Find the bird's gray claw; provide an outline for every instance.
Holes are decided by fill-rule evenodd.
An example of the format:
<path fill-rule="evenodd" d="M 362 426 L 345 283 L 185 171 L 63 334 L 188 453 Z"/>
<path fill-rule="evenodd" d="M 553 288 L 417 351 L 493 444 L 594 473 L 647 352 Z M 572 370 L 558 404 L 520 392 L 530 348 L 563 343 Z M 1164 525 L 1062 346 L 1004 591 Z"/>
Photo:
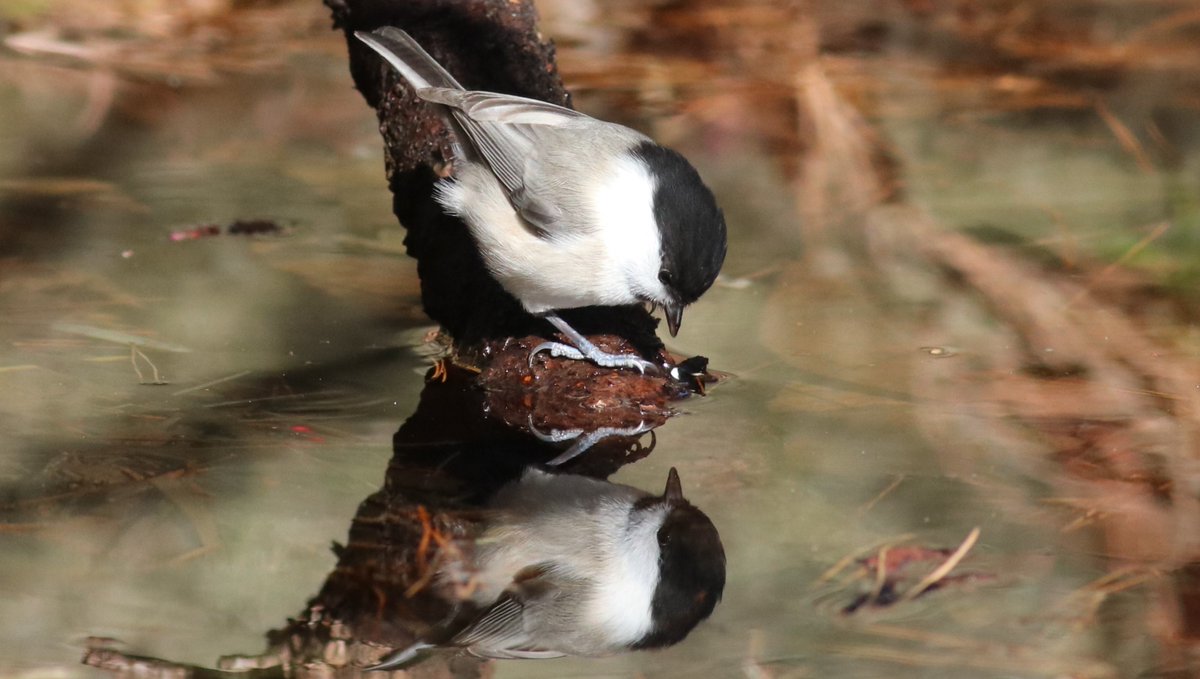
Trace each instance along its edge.
<path fill-rule="evenodd" d="M 535 437 L 544 442 L 555 443 L 577 438 L 585 432 L 581 429 L 555 430 L 551 430 L 547 432 L 543 432 L 536 427 L 533 421 L 533 415 L 528 415 L 528 427 L 530 431 Z"/>
<path fill-rule="evenodd" d="M 612 368 L 634 368 L 638 370 L 640 374 L 645 374 L 647 369 L 652 369 L 656 367 L 653 363 L 634 355 L 620 354 L 610 354 L 602 351 L 597 348 L 592 352 L 583 354 L 585 357 L 599 365 Z"/>
<path fill-rule="evenodd" d="M 558 456 L 546 463 L 547 466 L 554 467 L 559 466 L 576 458 L 604 439 L 616 436 L 638 436 L 654 428 L 648 426 L 642 420 L 636 427 L 628 428 L 602 427 L 583 434 L 581 430 L 570 430 L 562 433 L 563 437 L 559 440 L 568 440 L 575 437 L 575 443 L 569 448 Z M 552 436 L 559 432 L 552 432 Z"/>
<path fill-rule="evenodd" d="M 532 367 L 535 357 L 540 353 L 547 350 L 552 356 L 569 358 L 575 360 L 583 360 L 585 357 L 584 353 L 569 345 L 557 342 L 546 341 L 536 346 L 531 352 L 529 356 L 529 365 Z"/>
<path fill-rule="evenodd" d="M 640 374 L 645 374 L 648 369 L 653 373 L 658 370 L 658 366 L 652 362 L 644 359 L 636 358 L 637 362 L 634 366 L 638 368 Z"/>

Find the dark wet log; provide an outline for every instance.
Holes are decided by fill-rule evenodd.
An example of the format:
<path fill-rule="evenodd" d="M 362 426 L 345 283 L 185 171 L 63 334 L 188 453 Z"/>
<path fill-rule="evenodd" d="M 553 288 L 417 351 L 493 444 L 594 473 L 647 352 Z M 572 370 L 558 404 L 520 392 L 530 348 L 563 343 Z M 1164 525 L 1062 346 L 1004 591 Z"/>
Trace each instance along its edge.
<path fill-rule="evenodd" d="M 531 316 L 488 274 L 464 223 L 443 213 L 431 194 L 439 169 L 449 157 L 447 129 L 431 108 L 412 94 L 398 76 L 352 34 L 390 24 L 409 32 L 467 88 L 515 94 L 570 106 L 570 98 L 558 75 L 553 44 L 538 33 L 533 2 L 522 0 L 324 0 L 333 12 L 335 25 L 346 33 L 354 83 L 379 116 L 394 212 L 407 230 L 406 246 L 409 254 L 417 260 L 424 308 L 454 338 L 457 352 L 479 365 L 506 351 L 508 338 L 536 335 L 550 337 L 551 326 Z M 657 322 L 643 308 L 633 307 L 580 309 L 564 316 L 583 333 L 615 336 L 653 360 L 663 347 L 655 333 Z"/>
<path fill-rule="evenodd" d="M 509 350 L 496 357 L 479 376 L 478 383 L 486 391 L 488 412 L 513 427 L 543 431 L 578 429 L 588 431 L 602 427 L 629 428 L 645 425 L 655 427 L 663 425 L 672 413 L 668 405 L 671 401 L 688 397 L 688 386 L 674 380 L 642 379 L 627 371 L 599 370 L 587 362 L 556 358 L 538 359 L 541 363 L 531 372 L 526 356 L 535 344 L 527 338 L 511 343 Z M 601 347 L 608 351 L 620 350 L 619 342 L 605 343 L 606 338 L 601 340 Z"/>

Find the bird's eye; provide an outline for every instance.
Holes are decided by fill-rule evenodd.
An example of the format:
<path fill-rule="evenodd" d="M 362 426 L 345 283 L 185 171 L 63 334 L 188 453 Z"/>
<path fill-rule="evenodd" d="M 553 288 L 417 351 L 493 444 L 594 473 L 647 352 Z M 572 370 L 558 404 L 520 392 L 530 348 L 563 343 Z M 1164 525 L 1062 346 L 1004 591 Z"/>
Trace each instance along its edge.
<path fill-rule="evenodd" d="M 664 285 L 670 285 L 672 277 L 670 271 L 664 269 L 659 271 L 658 278 Z"/>

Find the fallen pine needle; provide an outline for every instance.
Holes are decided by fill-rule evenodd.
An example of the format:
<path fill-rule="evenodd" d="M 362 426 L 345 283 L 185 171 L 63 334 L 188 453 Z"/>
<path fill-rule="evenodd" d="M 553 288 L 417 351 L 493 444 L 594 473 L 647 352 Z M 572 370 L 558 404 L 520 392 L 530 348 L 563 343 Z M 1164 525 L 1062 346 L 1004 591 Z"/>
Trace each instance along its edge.
<path fill-rule="evenodd" d="M 980 534 L 980 528 L 975 526 L 954 553 L 949 556 L 940 566 L 911 588 L 901 597 L 900 602 L 909 601 L 917 597 L 952 571 L 975 544 Z"/>
<path fill-rule="evenodd" d="M 206 389 L 212 386 L 240 378 L 251 373 L 248 369 L 240 372 L 213 380 L 174 392 L 171 396 L 178 396 L 197 391 Z"/>

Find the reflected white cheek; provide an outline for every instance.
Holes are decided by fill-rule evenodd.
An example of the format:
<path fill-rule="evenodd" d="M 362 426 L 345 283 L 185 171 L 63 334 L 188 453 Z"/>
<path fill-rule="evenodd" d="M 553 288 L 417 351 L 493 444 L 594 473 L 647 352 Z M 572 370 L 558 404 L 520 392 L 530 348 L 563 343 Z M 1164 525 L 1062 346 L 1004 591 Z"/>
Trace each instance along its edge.
<path fill-rule="evenodd" d="M 603 568 L 596 571 L 597 595 L 586 616 L 592 624 L 604 629 L 614 639 L 626 645 L 633 644 L 650 631 L 652 624 L 651 604 L 659 578 L 659 563 L 660 551 L 657 540 L 657 533 L 665 516 L 665 508 L 644 513 L 630 524 L 628 531 L 618 539 L 616 552 Z"/>

